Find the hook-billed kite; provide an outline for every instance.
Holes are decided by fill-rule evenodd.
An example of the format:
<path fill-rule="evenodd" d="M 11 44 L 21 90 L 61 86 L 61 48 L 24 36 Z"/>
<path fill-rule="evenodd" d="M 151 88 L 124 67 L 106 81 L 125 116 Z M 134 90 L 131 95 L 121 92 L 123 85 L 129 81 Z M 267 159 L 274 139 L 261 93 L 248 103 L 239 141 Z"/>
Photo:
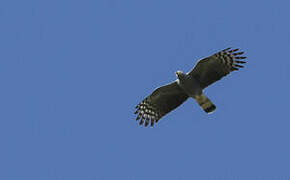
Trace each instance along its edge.
<path fill-rule="evenodd" d="M 189 97 L 194 98 L 206 113 L 210 113 L 214 111 L 216 107 L 207 96 L 203 93 L 203 89 L 207 87 L 233 71 L 239 70 L 239 68 L 243 68 L 242 64 L 246 63 L 245 61 L 241 61 L 238 59 L 245 59 L 246 57 L 240 55 L 245 52 L 239 52 L 238 53 L 239 49 L 235 49 L 227 48 L 213 55 L 200 60 L 194 68 L 189 72 L 185 74 L 181 71 L 176 71 L 177 80 L 167 85 L 160 87 L 153 91 L 153 93 L 147 97 L 140 103 L 136 107 L 136 112 L 137 116 L 136 120 L 140 120 L 139 124 L 142 125 L 145 121 L 145 126 L 149 126 L 149 122 L 153 126 L 157 122 L 165 115 L 179 106 L 189 98 Z"/>

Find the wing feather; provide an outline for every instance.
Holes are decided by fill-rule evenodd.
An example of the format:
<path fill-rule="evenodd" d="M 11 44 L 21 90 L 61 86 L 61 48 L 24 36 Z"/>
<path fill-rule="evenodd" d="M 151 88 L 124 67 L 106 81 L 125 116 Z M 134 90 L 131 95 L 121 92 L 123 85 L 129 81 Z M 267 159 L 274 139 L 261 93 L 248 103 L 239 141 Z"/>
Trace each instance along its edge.
<path fill-rule="evenodd" d="M 178 82 L 173 82 L 173 83 L 160 87 L 153 91 L 153 93 L 147 97 L 140 103 L 136 106 L 136 110 L 135 114 L 137 114 L 137 119 L 136 117 L 137 122 L 140 118 L 141 119 L 139 123 L 141 125 L 145 122 L 145 126 L 149 126 L 149 121 L 151 121 L 151 125 L 152 127 L 155 123 L 159 121 L 161 117 L 162 117 L 179 106 L 180 105 L 188 98 L 188 95 L 181 89 L 177 83 Z"/>
<path fill-rule="evenodd" d="M 213 55 L 203 59 L 199 61 L 192 71 L 188 74 L 198 80 L 201 84 L 202 88 L 205 88 L 211 84 L 219 80 L 228 74 L 233 71 L 239 70 L 239 68 L 243 68 L 245 66 L 239 65 L 247 62 L 244 61 L 240 61 L 235 59 L 243 59 L 247 58 L 243 56 L 238 56 L 243 54 L 245 52 L 236 52 L 240 50 L 239 49 L 235 49 L 231 50 L 231 48 L 227 48 Z"/>

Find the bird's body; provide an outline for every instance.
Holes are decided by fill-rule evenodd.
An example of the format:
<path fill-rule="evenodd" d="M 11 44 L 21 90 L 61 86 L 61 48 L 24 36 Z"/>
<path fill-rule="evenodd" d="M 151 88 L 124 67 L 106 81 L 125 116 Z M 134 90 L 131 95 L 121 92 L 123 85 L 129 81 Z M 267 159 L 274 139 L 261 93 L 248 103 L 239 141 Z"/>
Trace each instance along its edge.
<path fill-rule="evenodd" d="M 182 73 L 184 72 L 178 71 L 177 72 L 177 84 L 186 92 L 188 96 L 193 97 L 200 95 L 202 92 L 202 87 L 201 87 L 199 82 L 195 78 L 195 77 L 190 76 L 187 74 Z"/>
<path fill-rule="evenodd" d="M 203 109 L 204 111 L 208 113 L 213 112 L 216 108 L 214 104 L 203 94 L 203 88 L 201 87 L 201 83 L 197 80 L 195 76 L 190 76 L 189 74 L 185 74 L 181 71 L 177 71 L 176 74 L 178 78 L 177 80 L 177 84 L 179 85 L 188 96 L 194 98 L 197 102 Z"/>
<path fill-rule="evenodd" d="M 136 107 L 137 111 L 134 114 L 138 114 L 136 120 L 140 120 L 139 124 L 142 125 L 145 121 L 145 126 L 149 126 L 148 125 L 151 120 L 151 127 L 157 122 L 165 115 L 176 108 L 189 98 L 189 97 L 194 98 L 206 113 L 210 113 L 214 111 L 216 107 L 207 96 L 203 93 L 203 89 L 204 89 L 213 83 L 219 80 L 231 72 L 243 67 L 241 64 L 245 63 L 244 61 L 240 61 L 236 59 L 244 59 L 247 57 L 243 57 L 237 56 L 243 54 L 243 52 L 235 52 L 239 50 L 239 49 L 230 50 L 230 47 L 213 55 L 203 59 L 199 61 L 195 67 L 188 73 L 186 74 L 181 71 L 177 71 L 176 74 L 178 78 L 176 81 L 167 85 L 160 87 L 153 91 L 153 93 L 147 97 L 140 103 Z"/>

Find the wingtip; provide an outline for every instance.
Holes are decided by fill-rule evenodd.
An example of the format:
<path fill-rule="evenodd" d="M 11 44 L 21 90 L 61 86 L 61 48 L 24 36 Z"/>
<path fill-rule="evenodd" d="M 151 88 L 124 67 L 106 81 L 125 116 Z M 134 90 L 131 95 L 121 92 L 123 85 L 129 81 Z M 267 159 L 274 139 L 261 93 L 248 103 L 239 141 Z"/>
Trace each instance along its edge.
<path fill-rule="evenodd" d="M 248 57 L 242 56 L 240 57 L 235 57 L 235 59 L 246 59 Z"/>
<path fill-rule="evenodd" d="M 237 61 L 235 60 L 236 63 L 244 64 L 248 62 L 245 61 Z"/>
<path fill-rule="evenodd" d="M 233 47 L 229 47 L 223 50 L 221 51 L 227 51 L 231 49 Z"/>
<path fill-rule="evenodd" d="M 140 126 L 143 125 L 144 121 L 144 118 L 142 118 L 139 123 Z"/>
<path fill-rule="evenodd" d="M 244 68 L 244 66 L 236 64 L 234 64 L 234 66 L 240 68 Z"/>
<path fill-rule="evenodd" d="M 151 127 L 155 126 L 154 125 L 154 119 L 151 119 Z"/>

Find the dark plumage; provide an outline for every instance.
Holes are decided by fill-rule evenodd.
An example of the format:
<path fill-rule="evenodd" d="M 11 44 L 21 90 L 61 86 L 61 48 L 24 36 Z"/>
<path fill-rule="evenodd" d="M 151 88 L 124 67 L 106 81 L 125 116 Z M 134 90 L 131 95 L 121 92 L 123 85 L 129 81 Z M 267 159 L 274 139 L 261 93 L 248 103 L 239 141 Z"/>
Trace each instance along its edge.
<path fill-rule="evenodd" d="M 235 49 L 227 48 L 213 55 L 206 58 L 200 60 L 197 64 L 189 73 L 185 74 L 180 71 L 176 72 L 178 79 L 174 82 L 164 86 L 160 87 L 153 91 L 153 93 L 147 97 L 140 103 L 136 106 L 137 122 L 139 119 L 139 124 L 147 126 L 150 124 L 152 126 L 157 122 L 165 115 L 176 108 L 180 105 L 190 97 L 194 98 L 197 102 L 203 109 L 205 112 L 210 113 L 214 111 L 216 107 L 210 100 L 210 99 L 203 94 L 202 90 L 220 79 L 228 74 L 233 71 L 239 70 L 239 68 L 243 68 L 242 64 L 246 63 L 245 61 L 241 61 L 238 59 L 244 59 L 247 57 L 241 56 L 244 52 L 239 52 L 238 53 L 239 49 Z"/>

